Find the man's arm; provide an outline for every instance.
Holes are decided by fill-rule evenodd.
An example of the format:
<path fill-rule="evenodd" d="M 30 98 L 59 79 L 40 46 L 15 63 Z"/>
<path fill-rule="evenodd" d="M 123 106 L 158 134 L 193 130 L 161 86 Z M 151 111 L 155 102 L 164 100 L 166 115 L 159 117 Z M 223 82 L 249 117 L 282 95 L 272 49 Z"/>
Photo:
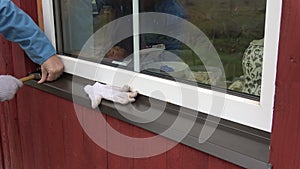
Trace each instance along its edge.
<path fill-rule="evenodd" d="M 44 62 L 50 57 L 54 55 L 56 52 L 54 48 L 48 39 L 45 35 L 29 16 L 26 14 L 9 0 L 0 0 L 0 32 L 7 40 L 15 42 L 19 44 L 33 61 L 41 65 Z"/>
<path fill-rule="evenodd" d="M 0 32 L 6 39 L 19 44 L 24 51 L 25 51 L 32 61 L 42 66 L 42 78 L 40 82 L 41 83 L 47 80 L 50 81 L 57 79 L 61 75 L 63 71 L 63 64 L 60 59 L 56 55 L 56 51 L 47 37 L 29 16 L 9 0 L 0 0 Z"/>

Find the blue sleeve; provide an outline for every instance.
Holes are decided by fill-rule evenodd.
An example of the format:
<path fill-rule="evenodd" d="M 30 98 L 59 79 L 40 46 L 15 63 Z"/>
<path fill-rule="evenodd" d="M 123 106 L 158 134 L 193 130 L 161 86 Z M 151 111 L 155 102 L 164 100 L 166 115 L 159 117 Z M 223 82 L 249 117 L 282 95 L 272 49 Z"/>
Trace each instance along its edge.
<path fill-rule="evenodd" d="M 25 51 L 32 61 L 41 65 L 45 61 L 50 57 L 54 55 L 56 52 L 54 48 L 49 40 L 46 36 L 30 17 L 24 12 L 19 8 L 10 1 L 12 0 L 0 0 L 0 33 L 5 38 L 10 41 L 18 43 L 24 51 Z"/>
<path fill-rule="evenodd" d="M 154 11 L 169 14 L 174 15 L 181 18 L 186 18 L 185 8 L 181 5 L 179 1 L 175 0 L 164 0 L 162 1 L 158 1 L 154 6 Z M 154 43 L 162 43 L 166 46 L 166 50 L 176 50 L 181 48 L 182 46 L 181 42 L 176 39 L 165 36 L 159 35 L 152 35 L 152 39 L 148 37 L 147 42 Z M 172 27 L 176 28 L 176 32 L 174 32 L 174 36 L 176 34 L 179 36 L 183 31 L 183 26 L 178 24 L 177 25 L 178 21 L 176 17 L 167 17 L 166 22 L 165 20 L 166 25 L 172 26 Z"/>
<path fill-rule="evenodd" d="M 186 18 L 186 15 L 184 7 L 181 5 L 179 1 L 175 0 L 165 0 L 163 1 L 159 1 L 159 3 L 155 4 L 155 10 L 156 12 L 160 12 L 174 15 L 182 18 Z"/>

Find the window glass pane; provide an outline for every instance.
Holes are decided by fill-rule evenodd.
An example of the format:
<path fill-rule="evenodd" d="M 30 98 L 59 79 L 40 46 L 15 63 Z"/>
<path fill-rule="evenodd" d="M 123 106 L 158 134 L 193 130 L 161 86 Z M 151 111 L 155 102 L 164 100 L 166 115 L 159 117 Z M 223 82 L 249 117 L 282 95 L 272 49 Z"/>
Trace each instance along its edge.
<path fill-rule="evenodd" d="M 56 1 L 61 4 L 60 5 L 61 10 L 60 13 L 62 22 L 62 34 L 63 36 L 62 41 L 63 47 L 63 51 L 65 54 L 74 55 L 78 55 L 80 51 L 84 44 L 87 40 L 93 33 L 93 17 L 92 4 L 90 0 L 64 0 L 62 1 Z"/>
<path fill-rule="evenodd" d="M 195 79 L 198 83 L 205 84 L 217 85 L 220 79 L 218 79 L 223 69 L 225 73 L 227 89 L 241 93 L 259 96 L 260 92 L 262 64 L 263 46 L 266 0 L 169 0 L 140 0 L 140 12 L 158 12 L 173 15 L 181 18 L 189 22 L 203 32 L 210 42 L 203 43 L 211 43 L 221 61 L 223 68 L 221 68 L 208 61 L 209 57 L 200 56 L 185 42 L 181 43 L 173 38 L 158 34 L 145 34 L 141 35 L 141 49 L 150 48 L 163 48 L 174 55 L 158 53 L 149 55 L 141 56 L 141 65 L 146 64 L 149 65 L 145 67 L 156 68 L 155 72 L 168 72 L 180 78 L 188 80 Z M 187 38 L 200 40 L 204 38 L 198 38 L 191 34 L 185 33 L 191 30 L 190 26 L 177 24 L 178 20 L 166 15 L 164 27 L 174 27 L 168 31 L 176 38 L 180 38 L 180 35 L 190 36 Z M 143 22 L 144 17 L 140 16 L 141 32 L 148 32 L 142 29 L 147 29 L 156 22 L 162 24 L 156 18 L 152 18 L 153 22 Z M 189 74 L 185 76 L 179 73 L 182 69 L 189 69 Z M 149 61 L 149 56 L 153 57 L 150 64 Z M 202 48 L 201 50 L 213 51 Z"/>
<path fill-rule="evenodd" d="M 115 0 L 66 0 L 62 1 L 56 1 L 55 5 L 59 6 L 58 11 L 60 17 L 56 17 L 56 22 L 60 22 L 61 27 L 56 29 L 61 31 L 62 37 L 56 37 L 61 39 L 62 45 L 60 53 L 87 60 L 104 63 L 108 64 L 121 61 L 126 57 L 133 52 L 132 31 L 132 20 L 130 19 L 124 20 L 120 22 L 115 21 L 119 18 L 133 14 L 132 13 L 132 5 L 131 1 Z"/>
<path fill-rule="evenodd" d="M 139 20 L 134 22 L 133 17 L 132 0 L 56 0 L 58 14 L 56 20 L 61 26 L 56 28 L 63 35 L 59 37 L 62 45 L 58 48 L 62 54 L 74 56 L 80 58 L 133 70 L 134 64 L 134 50 L 140 49 L 139 54 L 139 66 L 142 73 L 146 73 L 164 78 L 169 78 L 186 82 L 195 82 L 199 85 L 205 87 L 215 86 L 229 89 L 229 92 L 247 97 L 253 95 L 257 99 L 260 95 L 263 49 L 263 45 L 266 5 L 266 0 L 145 0 L 133 1 L 139 5 Z M 139 47 L 133 48 L 133 25 L 139 24 Z M 217 64 L 218 58 L 221 64 Z"/>

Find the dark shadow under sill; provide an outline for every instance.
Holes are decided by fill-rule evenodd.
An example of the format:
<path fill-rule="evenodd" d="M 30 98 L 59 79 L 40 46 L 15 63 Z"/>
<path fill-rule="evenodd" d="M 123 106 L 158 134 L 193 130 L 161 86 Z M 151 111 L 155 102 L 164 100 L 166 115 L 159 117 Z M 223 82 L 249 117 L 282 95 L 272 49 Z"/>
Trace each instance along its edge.
<path fill-rule="evenodd" d="M 188 109 L 181 109 L 187 121 L 190 119 L 196 118 L 196 121 L 187 135 L 181 142 L 183 144 L 191 147 L 242 167 L 249 169 L 269 169 L 273 167 L 268 163 L 269 159 L 270 133 L 232 122 L 227 120 L 211 117 L 208 119 L 206 114 L 198 112 L 198 117 L 192 117 Z M 140 110 L 147 110 L 150 108 L 159 111 L 163 111 L 162 115 L 154 121 L 147 123 L 137 123 L 123 117 L 120 112 L 129 114 L 129 106 L 127 105 L 118 106 L 118 111 L 112 102 L 104 100 L 101 103 L 100 108 L 103 113 L 126 122 L 157 134 L 159 134 L 169 128 L 177 118 L 180 107 L 172 104 L 152 99 L 146 96 L 139 95 L 136 102 L 132 104 L 133 107 Z M 83 91 L 83 87 L 88 84 L 93 84 L 93 81 L 68 74 L 64 74 L 59 80 L 52 82 L 48 82 L 41 85 L 32 80 L 25 83 L 30 86 L 63 98 L 78 104 L 91 108 L 89 99 Z M 209 139 L 202 143 L 199 143 L 199 134 L 204 125 L 218 126 Z"/>

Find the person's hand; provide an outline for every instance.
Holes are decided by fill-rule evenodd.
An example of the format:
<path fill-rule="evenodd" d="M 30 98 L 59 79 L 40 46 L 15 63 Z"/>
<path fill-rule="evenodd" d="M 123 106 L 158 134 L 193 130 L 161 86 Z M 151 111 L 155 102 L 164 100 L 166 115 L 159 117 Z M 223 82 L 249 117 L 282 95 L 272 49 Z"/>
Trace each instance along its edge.
<path fill-rule="evenodd" d="M 23 83 L 18 79 L 10 75 L 0 75 L 0 101 L 4 101 L 12 99 L 19 88 L 22 87 Z"/>
<path fill-rule="evenodd" d="M 55 80 L 61 76 L 63 72 L 64 66 L 62 62 L 58 56 L 56 55 L 54 55 L 47 60 L 41 65 L 41 70 L 42 76 L 39 82 L 37 83 L 42 83 L 46 81 L 51 81 Z"/>

